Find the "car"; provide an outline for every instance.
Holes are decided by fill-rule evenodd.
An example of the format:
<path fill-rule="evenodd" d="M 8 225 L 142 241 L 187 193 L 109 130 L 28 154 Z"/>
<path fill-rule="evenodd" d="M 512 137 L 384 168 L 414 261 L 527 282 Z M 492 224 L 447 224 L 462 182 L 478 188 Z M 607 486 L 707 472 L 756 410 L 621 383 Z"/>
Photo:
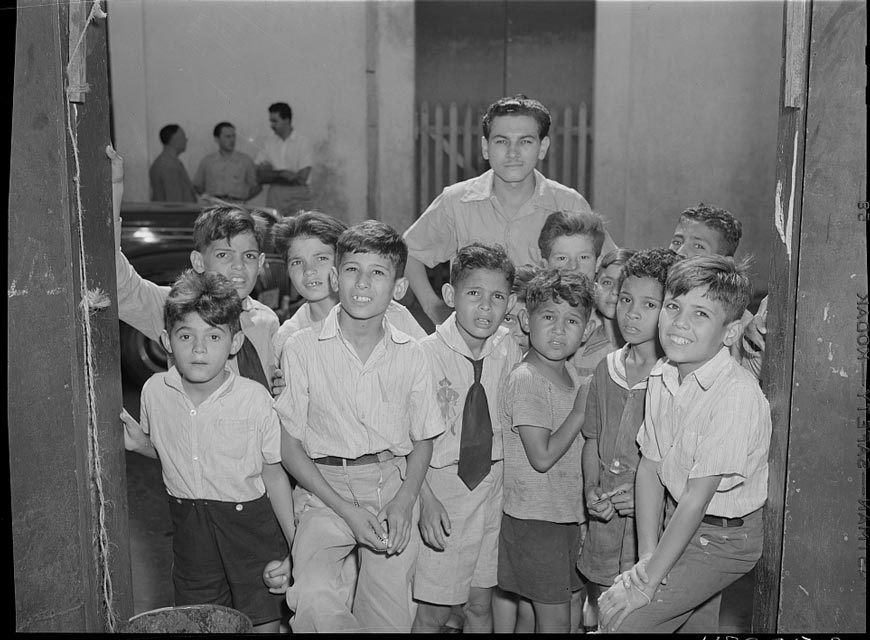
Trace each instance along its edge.
<path fill-rule="evenodd" d="M 203 204 L 158 202 L 123 202 L 121 209 L 122 224 L 121 239 L 122 250 L 136 271 L 144 278 L 161 285 L 171 285 L 183 270 L 190 267 L 190 254 L 193 247 L 193 223 L 202 210 Z M 128 381 L 139 386 L 154 373 L 167 370 L 167 354 L 161 345 L 125 323 L 120 321 L 120 351 L 122 371 Z M 265 248 L 266 260 L 260 272 L 252 297 L 276 311 L 281 323 L 288 318 L 304 300 L 291 287 L 283 260 L 268 240 Z M 260 221 L 270 226 L 280 219 L 280 215 L 272 209 L 258 208 L 254 211 Z"/>

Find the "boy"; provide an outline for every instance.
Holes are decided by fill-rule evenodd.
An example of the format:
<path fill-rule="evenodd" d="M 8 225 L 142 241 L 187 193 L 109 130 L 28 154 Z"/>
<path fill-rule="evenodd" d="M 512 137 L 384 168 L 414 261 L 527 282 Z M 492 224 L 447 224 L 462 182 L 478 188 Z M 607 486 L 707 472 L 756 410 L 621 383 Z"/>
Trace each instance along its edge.
<path fill-rule="evenodd" d="M 292 317 L 284 322 L 273 337 L 273 347 L 279 361 L 284 343 L 289 336 L 301 329 L 310 326 L 319 329 L 329 312 L 338 302 L 338 294 L 329 285 L 329 273 L 334 264 L 336 242 L 347 227 L 343 222 L 329 215 L 316 211 L 306 211 L 278 222 L 271 229 L 274 246 L 284 259 L 290 280 L 294 288 L 305 300 Z M 427 335 L 404 305 L 391 300 L 386 315 L 392 324 L 415 339 L 422 339 Z"/>
<path fill-rule="evenodd" d="M 412 290 L 426 313 L 435 324 L 439 324 L 450 314 L 450 310 L 432 288 L 425 269 L 452 260 L 459 248 L 473 241 L 503 244 L 514 265 L 540 264 L 540 256 L 532 240 L 538 236 L 547 214 L 556 211 L 591 211 L 588 203 L 577 191 L 546 178 L 535 169 L 537 162 L 544 159 L 551 142 L 548 136 L 551 119 L 547 108 L 539 101 L 519 95 L 502 98 L 490 105 L 482 119 L 481 149 L 491 168 L 480 176 L 446 187 L 404 235 L 409 248 L 407 274 Z M 607 251 L 615 246 L 608 237 Z"/>
<path fill-rule="evenodd" d="M 523 330 L 519 321 L 519 316 L 526 308 L 526 295 L 528 284 L 537 273 L 538 268 L 532 265 L 527 264 L 516 267 L 514 282 L 511 290 L 515 297 L 515 303 L 509 307 L 501 326 L 508 328 L 511 336 L 520 348 L 524 355 L 529 349 L 527 334 Z"/>
<path fill-rule="evenodd" d="M 637 560 L 634 514 L 634 478 L 640 456 L 635 440 L 644 415 L 644 396 L 648 374 L 662 354 L 658 339 L 658 321 L 669 267 L 682 258 L 668 249 L 654 248 L 637 251 L 626 260 L 621 284 L 617 281 L 618 299 L 613 315 L 626 342 L 624 347 L 608 354 L 596 369 L 590 385 L 582 434 L 585 439 L 582 464 L 588 519 L 588 531 L 581 550 L 578 568 L 588 582 L 589 602 L 594 612 L 598 598 L 621 572 L 631 568 Z"/>
<path fill-rule="evenodd" d="M 253 217 L 249 211 L 241 207 L 213 206 L 204 209 L 194 222 L 194 247 L 190 259 L 194 270 L 199 273 L 215 273 L 223 275 L 232 283 L 242 303 L 241 326 L 245 339 L 238 357 L 230 360 L 229 365 L 234 372 L 261 383 L 268 389 L 277 362 L 272 347 L 272 337 L 278 327 L 278 318 L 273 310 L 250 297 L 257 282 L 258 273 L 266 258 L 261 249 L 265 238 L 265 227 Z M 120 209 L 123 196 L 123 159 L 108 145 L 105 151 L 112 162 L 113 206 L 115 226 L 115 257 L 119 318 L 153 340 L 158 340 L 163 328 L 163 310 L 170 288 L 158 285 L 140 277 L 122 252 L 120 246 L 121 226 Z"/>
<path fill-rule="evenodd" d="M 636 438 L 642 452 L 634 485 L 639 561 L 618 579 L 599 600 L 601 619 L 605 630 L 671 632 L 678 630 L 716 632 L 722 590 L 753 568 L 762 552 L 762 507 L 766 499 L 771 422 L 769 406 L 754 377 L 730 357 L 728 349 L 740 334 L 740 318 L 751 297 L 751 285 L 744 268 L 728 257 L 695 256 L 673 265 L 668 275 L 658 333 L 666 357 L 659 361 L 649 374 L 644 421 Z M 660 528 L 663 507 L 665 511 L 664 532 Z"/>
<path fill-rule="evenodd" d="M 734 255 L 742 235 L 742 226 L 739 220 L 726 210 L 702 203 L 686 209 L 682 212 L 670 244 L 672 250 L 686 257 L 698 255 L 721 255 L 730 257 Z M 764 297 L 755 316 L 747 310 L 741 318 L 741 335 L 731 349 L 732 355 L 757 378 L 759 377 L 765 344 L 767 296 Z"/>
<path fill-rule="evenodd" d="M 289 384 L 274 402 L 282 423 L 282 461 L 299 484 L 293 492 L 298 526 L 292 549 L 294 583 L 286 593 L 294 633 L 321 631 L 410 631 L 412 620 L 411 585 L 419 544 L 417 496 L 431 457 L 433 438 L 444 430 L 433 392 L 435 386 L 425 353 L 417 342 L 391 325 L 384 315 L 391 299 L 403 297 L 408 283 L 402 275 L 408 251 L 400 235 L 384 223 L 369 219 L 343 232 L 336 245 L 336 263 L 329 274 L 331 286 L 338 290 L 339 304 L 330 311 L 319 331 L 310 326 L 292 335 L 285 344 L 281 362 Z M 353 610 L 347 606 L 349 587 L 341 581 L 344 560 L 358 549 L 360 565 Z"/>
<path fill-rule="evenodd" d="M 504 511 L 499 540 L 498 587 L 533 602 L 536 632 L 565 632 L 569 631 L 571 592 L 581 588 L 575 564 L 580 543 L 580 523 L 584 522 L 581 465 L 582 439 L 577 438 L 583 419 L 586 385 L 565 362 L 579 346 L 592 305 L 592 288 L 588 278 L 577 273 L 548 270 L 535 276 L 528 285 L 526 309 L 520 319 L 528 333 L 530 348 L 523 360 L 511 373 L 501 394 L 500 420 L 503 431 L 505 464 L 504 479 Z"/>
<path fill-rule="evenodd" d="M 236 375 L 226 363 L 238 352 L 244 339 L 239 320 L 243 305 L 232 283 L 219 274 L 199 274 L 189 269 L 173 284 L 165 305 L 165 327 L 159 338 L 175 362 L 168 372 L 157 373 L 144 384 L 141 394 L 141 428 L 129 423 L 124 433 L 130 449 L 160 460 L 173 524 L 173 578 L 176 606 L 209 603 L 236 608 L 249 616 L 257 631 L 278 632 L 282 598 L 269 593 L 261 581 L 261 568 L 268 559 L 284 553 L 292 540 L 294 527 L 292 497 L 288 478 L 280 464 L 280 425 L 269 393 L 259 384 Z"/>
<path fill-rule="evenodd" d="M 414 583 L 414 596 L 419 603 L 412 631 L 440 632 L 450 617 L 451 606 L 467 603 L 464 632 L 493 632 L 491 589 L 496 584 L 497 548 L 502 502 L 503 450 L 496 410 L 499 388 L 522 354 L 501 323 L 515 296 L 511 292 L 515 270 L 502 246 L 473 243 L 461 249 L 452 263 L 450 282 L 443 285 L 443 298 L 456 311 L 420 344 L 428 354 L 437 384 L 437 401 L 447 429 L 434 440 L 432 459 L 420 492 L 420 529 L 425 546 L 420 549 Z M 481 415 L 473 413 L 480 388 L 483 392 Z"/>

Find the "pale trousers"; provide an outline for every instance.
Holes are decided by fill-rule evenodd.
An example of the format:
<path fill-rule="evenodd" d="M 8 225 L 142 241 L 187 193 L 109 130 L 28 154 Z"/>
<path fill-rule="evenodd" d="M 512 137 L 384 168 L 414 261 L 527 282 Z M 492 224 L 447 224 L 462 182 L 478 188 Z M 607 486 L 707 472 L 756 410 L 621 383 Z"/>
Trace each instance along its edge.
<path fill-rule="evenodd" d="M 388 556 L 358 544 L 348 524 L 317 497 L 300 486 L 294 491 L 294 506 L 297 522 L 296 535 L 292 546 L 293 574 L 294 583 L 287 592 L 287 604 L 294 614 L 289 623 L 294 633 L 324 632 L 410 632 L 415 610 L 411 597 L 413 580 L 420 543 L 418 504 L 414 506 L 409 543 L 401 554 Z M 404 457 L 378 463 L 356 466 L 338 466 L 316 465 L 324 478 L 341 497 L 376 514 L 395 496 L 402 483 L 405 472 Z M 347 605 L 352 586 L 346 584 L 348 572 L 344 561 L 358 549 L 359 569 L 352 609 Z"/>

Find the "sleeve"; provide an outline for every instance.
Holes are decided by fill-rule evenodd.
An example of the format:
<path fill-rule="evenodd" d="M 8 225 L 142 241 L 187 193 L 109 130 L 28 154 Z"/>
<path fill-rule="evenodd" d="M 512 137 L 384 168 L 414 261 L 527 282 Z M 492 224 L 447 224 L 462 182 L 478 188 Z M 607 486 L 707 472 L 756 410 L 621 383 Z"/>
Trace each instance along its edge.
<path fill-rule="evenodd" d="M 141 391 L 140 396 L 140 410 L 139 423 L 144 433 L 148 434 L 150 437 L 150 425 L 148 417 L 148 401 L 150 386 L 147 380 Z"/>
<path fill-rule="evenodd" d="M 599 376 L 597 372 L 592 377 L 587 397 L 584 418 L 584 422 L 581 428 L 581 434 L 586 439 L 592 438 L 598 439 L 601 431 L 598 394 L 599 380 Z M 606 358 L 604 361 L 606 365 Z"/>
<path fill-rule="evenodd" d="M 310 142 L 307 138 L 302 138 L 300 142 L 299 163 L 298 171 L 312 166 L 312 146 Z"/>
<path fill-rule="evenodd" d="M 436 386 L 429 354 L 415 343 L 414 345 L 417 349 L 417 359 L 424 365 L 415 367 L 414 379 L 412 382 L 409 400 L 410 435 L 412 441 L 426 440 L 437 436 L 445 431 L 445 425 L 436 399 Z"/>
<path fill-rule="evenodd" d="M 407 307 L 400 303 L 394 300 L 388 305 L 386 314 L 389 321 L 401 331 L 418 341 L 424 338 L 428 335 L 419 324 Z"/>
<path fill-rule="evenodd" d="M 643 456 L 654 462 L 659 462 L 663 459 L 659 451 L 659 446 L 656 436 L 656 432 L 655 421 L 656 423 L 655 408 L 656 404 L 653 396 L 654 386 L 651 381 L 647 389 L 645 396 L 645 407 L 644 418 L 637 435 L 636 441 Z"/>
<path fill-rule="evenodd" d="M 309 389 L 307 365 L 307 360 L 302 351 L 299 338 L 292 336 L 285 342 L 281 360 L 281 366 L 286 384 L 285 388 L 274 401 L 274 406 L 282 427 L 287 433 L 300 441 L 304 441 L 307 424 Z"/>
<path fill-rule="evenodd" d="M 196 172 L 193 179 L 192 184 L 195 188 L 201 191 L 205 191 L 205 167 L 208 155 L 201 160 L 199 164 Z"/>
<path fill-rule="evenodd" d="M 270 160 L 267 154 L 266 147 L 265 143 L 263 143 L 258 152 L 254 160 L 254 164 L 257 165 Z"/>
<path fill-rule="evenodd" d="M 552 412 L 547 381 L 542 376 L 536 375 L 527 370 L 523 369 L 515 372 L 516 376 L 513 381 L 512 416 L 510 427 L 512 431 L 516 432 L 518 426 L 531 426 L 542 427 L 552 431 L 559 427 L 551 421 Z"/>
<path fill-rule="evenodd" d="M 253 160 L 249 156 L 245 156 L 246 165 L 245 170 L 245 183 L 249 188 L 257 186 L 258 184 L 256 177 L 256 168 Z"/>
<path fill-rule="evenodd" d="M 261 450 L 264 461 L 269 464 L 277 463 L 281 461 L 280 439 L 281 429 L 281 424 L 276 410 L 271 399 L 267 394 L 264 398 L 264 406 L 262 410 L 263 417 L 261 421 Z"/>
<path fill-rule="evenodd" d="M 420 217 L 405 231 L 404 238 L 408 247 L 409 255 L 431 268 L 454 257 L 458 250 L 453 207 L 448 192 L 449 186 L 433 201 Z"/>
<path fill-rule="evenodd" d="M 163 310 L 170 288 L 158 285 L 142 278 L 137 272 L 120 249 L 120 245 L 116 243 L 115 252 L 116 280 L 116 288 L 118 300 L 118 318 L 136 329 L 152 340 L 157 340 L 164 327 L 163 316 Z"/>
<path fill-rule="evenodd" d="M 745 383 L 722 395 L 711 409 L 709 419 L 699 426 L 698 440 L 692 467 L 689 471 L 689 479 L 716 475 L 723 476 L 717 491 L 726 491 L 740 484 L 755 471 L 762 427 L 765 422 L 762 411 L 769 411 L 759 388 L 753 389 Z"/>

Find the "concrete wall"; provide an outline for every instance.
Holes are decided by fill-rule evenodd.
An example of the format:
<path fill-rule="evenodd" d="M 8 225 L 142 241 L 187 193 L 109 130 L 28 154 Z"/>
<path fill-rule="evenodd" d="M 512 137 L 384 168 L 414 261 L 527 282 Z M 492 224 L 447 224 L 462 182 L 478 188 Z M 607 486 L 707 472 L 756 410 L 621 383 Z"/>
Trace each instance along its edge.
<path fill-rule="evenodd" d="M 267 106 L 276 101 L 287 101 L 294 110 L 294 127 L 313 142 L 315 158 L 311 181 L 315 206 L 351 222 L 369 218 L 369 187 L 378 187 L 377 202 L 389 202 L 395 210 L 411 212 L 413 173 L 398 171 L 392 180 L 369 181 L 369 164 L 383 153 L 393 154 L 386 166 L 413 167 L 413 95 L 404 89 L 414 72 L 413 38 L 385 35 L 414 29 L 412 2 L 377 2 L 374 9 L 360 1 L 126 0 L 109 5 L 110 54 L 115 142 L 127 162 L 126 200 L 139 201 L 149 199 L 148 167 L 162 149 L 157 132 L 170 121 L 181 125 L 189 136 L 188 149 L 181 157 L 192 177 L 202 157 L 215 149 L 212 132 L 215 123 L 226 119 L 237 127 L 237 149 L 253 156 L 269 134 Z M 395 130 L 389 140 L 370 140 L 367 129 L 370 121 L 390 122 Z M 369 12 L 388 27 L 374 30 Z M 264 202 L 264 194 L 253 201 Z"/>
<path fill-rule="evenodd" d="M 738 256 L 751 253 L 756 256 L 753 278 L 757 289 L 766 289 L 775 189 L 776 145 L 783 14 L 782 1 L 744 2 L 697 1 L 693 2 L 598 2 L 596 20 L 595 104 L 592 206 L 607 218 L 616 242 L 637 248 L 668 242 L 681 210 L 702 200 L 728 209 L 742 221 L 744 230 Z"/>

